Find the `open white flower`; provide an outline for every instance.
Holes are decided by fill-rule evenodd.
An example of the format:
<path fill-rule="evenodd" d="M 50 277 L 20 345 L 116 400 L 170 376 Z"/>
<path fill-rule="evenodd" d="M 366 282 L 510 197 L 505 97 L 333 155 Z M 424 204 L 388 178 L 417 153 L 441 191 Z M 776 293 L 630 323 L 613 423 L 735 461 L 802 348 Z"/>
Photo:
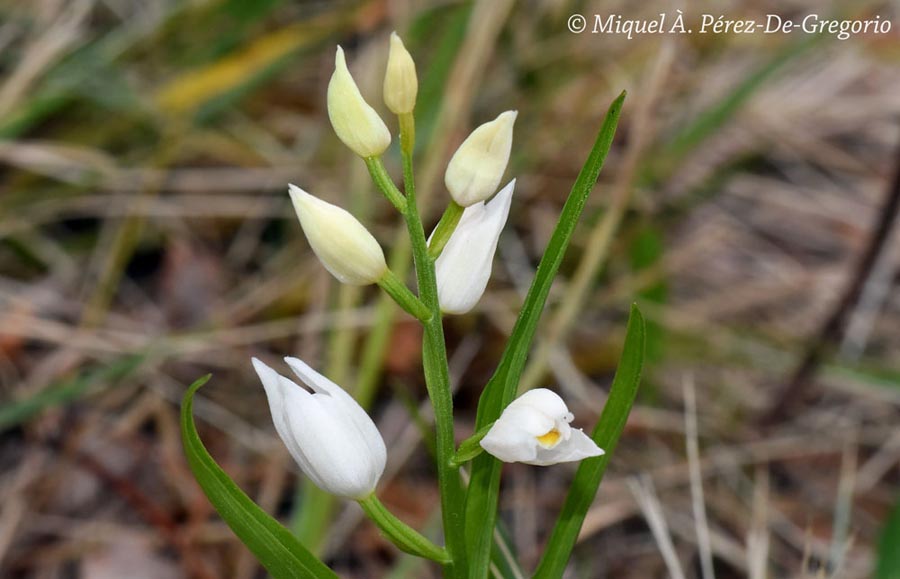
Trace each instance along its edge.
<path fill-rule="evenodd" d="M 517 115 L 517 111 L 506 111 L 492 121 L 483 124 L 474 130 L 463 142 L 451 158 L 445 173 L 445 184 L 456 203 L 463 207 L 467 207 L 491 197 L 496 190 L 506 169 L 510 156 L 513 134 L 513 127 Z"/>
<path fill-rule="evenodd" d="M 603 455 L 603 451 L 580 429 L 571 428 L 569 424 L 574 418 L 563 400 L 555 393 L 547 389 L 535 389 L 529 391 L 510 403 L 479 444 L 486 452 L 505 462 L 521 462 L 527 464 L 543 466 Z"/>
<path fill-rule="evenodd" d="M 439 302 L 444 313 L 462 314 L 472 309 L 484 292 L 491 274 L 493 260 L 500 234 L 507 220 L 515 185 L 515 178 L 489 202 L 482 201 L 468 207 L 464 211 L 457 226 L 435 263 Z"/>
<path fill-rule="evenodd" d="M 335 61 L 335 70 L 330 80 L 327 91 L 327 105 L 329 117 L 336 133 L 340 140 L 358 155 L 364 158 L 379 156 L 387 149 L 391 140 L 390 132 L 378 114 L 363 98 L 348 69 L 342 48 L 338 45 Z"/>
<path fill-rule="evenodd" d="M 324 201 L 291 184 L 289 188 L 290 197 L 304 232 L 314 252 L 326 269 L 342 282 L 353 285 L 365 285 L 376 283 L 388 269 L 382 249 L 370 232 L 354 217 L 344 209 Z"/>
<path fill-rule="evenodd" d="M 386 465 L 386 449 L 384 441 L 373 421 L 358 403 L 341 388 L 297 358 L 288 357 L 284 359 L 302 383 L 312 389 L 311 393 L 293 381 L 281 375 L 256 358 L 252 359 L 253 365 L 265 388 L 276 431 L 301 469 L 320 488 L 332 494 L 355 500 L 364 499 L 373 493 Z"/>

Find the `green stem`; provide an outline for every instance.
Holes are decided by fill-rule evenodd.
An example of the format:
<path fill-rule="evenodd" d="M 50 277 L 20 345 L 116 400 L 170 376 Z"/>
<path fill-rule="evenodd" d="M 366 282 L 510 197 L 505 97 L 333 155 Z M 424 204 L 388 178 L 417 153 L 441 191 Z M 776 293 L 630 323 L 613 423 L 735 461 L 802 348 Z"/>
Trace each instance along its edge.
<path fill-rule="evenodd" d="M 480 445 L 481 440 L 485 437 L 489 430 L 493 427 L 494 423 L 492 422 L 479 430 L 472 436 L 462 442 L 452 460 L 453 465 L 459 466 L 473 459 L 482 453 L 483 449 Z"/>
<path fill-rule="evenodd" d="M 393 183 L 380 157 L 368 157 L 364 159 L 371 176 L 373 180 L 379 189 L 401 214 L 405 214 L 408 206 L 406 200 Z"/>
<path fill-rule="evenodd" d="M 366 514 L 397 547 L 405 552 L 436 561 L 442 564 L 447 564 L 451 562 L 448 552 L 425 537 L 393 515 L 387 508 L 374 494 L 358 502 Z"/>
<path fill-rule="evenodd" d="M 424 231 L 416 203 L 416 199 L 412 163 L 414 136 L 414 121 L 411 113 L 400 117 L 404 183 L 406 194 L 407 210 L 404 214 L 411 241 L 420 298 L 431 311 L 433 315 L 432 319 L 423 323 L 423 366 L 427 390 L 435 413 L 437 464 L 445 540 L 452 562 L 446 566 L 446 577 L 461 578 L 466 577 L 465 536 L 465 523 L 464 519 L 465 497 L 458 467 L 452 464 L 454 452 L 453 404 L 450 387 L 449 372 L 437 287 L 434 262 L 429 255 Z"/>
<path fill-rule="evenodd" d="M 401 150 L 404 155 L 408 155 L 411 159 L 414 151 L 415 139 L 415 130 L 414 115 L 410 113 L 399 115 L 400 131 L 400 138 Z"/>
<path fill-rule="evenodd" d="M 430 241 L 428 249 L 429 256 L 433 259 L 437 259 L 448 241 L 459 222 L 464 211 L 463 207 L 451 200 L 435 229 Z"/>
<path fill-rule="evenodd" d="M 415 296 L 401 280 L 396 276 L 392 270 L 388 269 L 385 273 L 377 282 L 380 287 L 403 309 L 424 323 L 426 323 L 432 319 L 433 315 L 431 310 Z"/>

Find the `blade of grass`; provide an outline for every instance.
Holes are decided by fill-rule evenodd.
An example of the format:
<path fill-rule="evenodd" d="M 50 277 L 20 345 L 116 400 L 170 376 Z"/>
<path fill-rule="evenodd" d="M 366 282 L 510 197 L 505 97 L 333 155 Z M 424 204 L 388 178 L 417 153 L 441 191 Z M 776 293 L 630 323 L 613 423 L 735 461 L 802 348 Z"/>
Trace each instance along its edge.
<path fill-rule="evenodd" d="M 900 579 L 900 544 L 900 496 L 898 496 L 896 503 L 884 526 L 878 551 L 877 567 L 875 577 L 879 579 Z"/>
<path fill-rule="evenodd" d="M 296 22 L 262 36 L 240 50 L 234 52 L 204 67 L 188 71 L 165 85 L 154 95 L 155 102 L 163 111 L 172 114 L 194 115 L 199 122 L 207 121 L 283 69 L 305 48 L 311 47 L 325 39 L 349 17 L 325 14 L 307 21 Z"/>
<path fill-rule="evenodd" d="M 678 133 L 656 153 L 647 157 L 653 160 L 644 167 L 644 180 L 657 183 L 673 172 L 685 155 L 690 152 L 725 125 L 756 92 L 777 72 L 787 64 L 824 40 L 826 35 L 806 35 L 801 40 L 789 44 L 749 75 L 721 100 L 705 111 Z"/>
<path fill-rule="evenodd" d="M 336 578 L 339 577 L 306 549 L 289 531 L 252 501 L 217 464 L 209 454 L 197 433 L 192 410 L 194 395 L 212 376 L 206 375 L 193 383 L 186 392 L 181 406 L 181 428 L 184 450 L 190 467 L 198 483 L 221 517 L 275 579 Z"/>
<path fill-rule="evenodd" d="M 145 358 L 144 354 L 127 356 L 98 368 L 83 373 L 74 379 L 57 383 L 25 399 L 10 402 L 0 407 L 0 430 L 15 426 L 28 420 L 51 407 L 62 406 L 88 395 L 99 384 L 106 384 L 111 385 L 133 373 Z"/>
<path fill-rule="evenodd" d="M 476 422 L 476 430 L 497 419 L 504 408 L 514 397 L 537 326 L 553 281 L 587 199 L 595 184 L 612 143 L 625 97 L 624 91 L 611 105 L 591 151 L 573 186 L 537 271 L 498 367 L 479 400 Z M 501 463 L 489 455 L 483 454 L 474 460 L 466 507 L 466 523 L 467 549 L 471 566 L 471 577 L 486 577 L 489 570 L 493 534 L 497 513 Z"/>
<path fill-rule="evenodd" d="M 610 459 L 622 433 L 639 387 L 643 363 L 645 343 L 645 326 L 643 316 L 634 304 L 631 309 L 621 360 L 612 384 L 609 396 L 599 420 L 592 434 L 593 440 L 607 452 L 602 456 L 585 460 L 580 464 L 543 556 L 533 577 L 537 579 L 557 578 L 562 576 L 586 514 L 593 501 Z"/>

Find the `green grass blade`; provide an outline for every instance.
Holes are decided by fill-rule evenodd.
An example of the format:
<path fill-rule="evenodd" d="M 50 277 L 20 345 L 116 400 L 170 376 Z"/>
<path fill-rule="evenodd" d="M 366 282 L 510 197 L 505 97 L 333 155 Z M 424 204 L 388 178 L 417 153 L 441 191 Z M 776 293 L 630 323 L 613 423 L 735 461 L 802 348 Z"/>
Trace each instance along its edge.
<path fill-rule="evenodd" d="M 144 359 L 146 354 L 136 354 L 127 356 L 102 367 L 85 372 L 73 379 L 56 383 L 28 398 L 12 401 L 0 407 L 0 430 L 12 427 L 24 422 L 49 408 L 57 406 L 63 406 L 89 394 L 98 389 L 92 387 L 98 384 L 110 384 L 118 381 L 133 373 Z"/>
<path fill-rule="evenodd" d="M 595 143 L 573 186 L 537 271 L 497 369 L 479 400 L 476 423 L 476 430 L 497 419 L 505 406 L 510 403 L 515 394 L 536 329 L 554 278 L 558 270 L 575 227 L 612 144 L 625 96 L 624 91 L 610 106 Z M 472 475 L 467 496 L 466 519 L 467 551 L 471 566 L 471 577 L 486 577 L 489 569 L 493 534 L 497 513 L 501 463 L 489 455 L 483 454 L 472 462 Z"/>
<path fill-rule="evenodd" d="M 876 579 L 900 579 L 900 543 L 900 496 L 898 496 L 897 501 L 883 529 L 878 554 L 878 559 L 876 573 L 875 575 Z"/>
<path fill-rule="evenodd" d="M 786 65 L 816 46 L 825 39 L 827 35 L 807 35 L 800 40 L 787 45 L 769 60 L 744 78 L 735 88 L 712 106 L 704 111 L 679 132 L 665 146 L 647 157 L 650 161 L 644 165 L 642 178 L 645 182 L 658 183 L 673 172 L 685 155 L 711 136 L 717 133 L 772 76 Z"/>
<path fill-rule="evenodd" d="M 339 577 L 307 550 L 289 531 L 252 501 L 217 464 L 209 454 L 198 435 L 192 412 L 193 398 L 198 389 L 208 381 L 211 374 L 199 379 L 190 386 L 183 399 L 181 410 L 181 428 L 184 448 L 190 468 L 202 489 L 221 517 L 275 579 L 336 578 Z"/>
<path fill-rule="evenodd" d="M 604 455 L 582 461 L 578 469 L 541 561 L 533 577 L 537 579 L 561 578 L 563 574 L 586 514 L 593 501 L 610 459 L 622 433 L 634 401 L 640 382 L 645 346 L 645 326 L 643 317 L 636 306 L 632 306 L 622 356 L 603 412 L 592 434 L 593 440 L 606 451 Z"/>

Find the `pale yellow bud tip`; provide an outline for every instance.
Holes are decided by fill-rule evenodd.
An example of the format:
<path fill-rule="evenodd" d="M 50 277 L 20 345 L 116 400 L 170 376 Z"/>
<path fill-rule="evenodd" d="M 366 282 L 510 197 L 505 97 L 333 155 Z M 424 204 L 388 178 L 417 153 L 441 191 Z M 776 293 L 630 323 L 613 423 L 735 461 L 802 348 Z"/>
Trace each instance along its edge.
<path fill-rule="evenodd" d="M 398 35 L 394 31 L 390 38 L 390 45 L 387 68 L 384 81 L 384 100 L 388 108 L 394 113 L 398 115 L 412 112 L 415 105 L 418 87 L 417 76 L 414 61 Z"/>
<path fill-rule="evenodd" d="M 382 155 L 389 145 L 391 140 L 390 132 L 378 114 L 363 98 L 348 69 L 342 48 L 338 45 L 335 60 L 335 70 L 328 85 L 327 96 L 328 114 L 336 134 L 346 145 L 358 155 L 364 158 Z"/>
<path fill-rule="evenodd" d="M 467 207 L 491 197 L 496 191 L 508 163 L 511 150 L 514 124 L 517 116 L 517 111 L 506 111 L 492 121 L 483 124 L 474 130 L 460 146 L 451 159 L 445 174 L 445 183 L 454 200 L 463 207 Z"/>
<path fill-rule="evenodd" d="M 314 252 L 326 269 L 342 282 L 353 285 L 365 285 L 377 282 L 387 272 L 387 266 L 382 249 L 370 232 L 354 217 L 344 209 L 319 199 L 294 185 L 289 185 L 289 194 L 303 230 Z"/>

